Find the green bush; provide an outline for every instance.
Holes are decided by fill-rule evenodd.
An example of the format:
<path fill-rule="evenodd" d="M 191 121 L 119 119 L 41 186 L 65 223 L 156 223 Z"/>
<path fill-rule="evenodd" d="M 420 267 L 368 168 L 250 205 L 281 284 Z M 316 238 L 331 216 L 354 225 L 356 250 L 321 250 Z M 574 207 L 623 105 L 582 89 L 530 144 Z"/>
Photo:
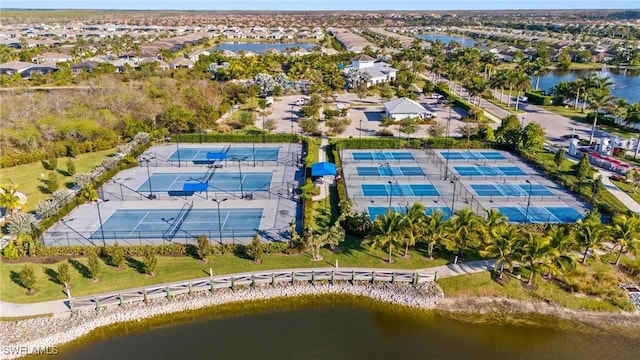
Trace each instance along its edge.
<path fill-rule="evenodd" d="M 201 142 L 208 143 L 250 143 L 254 142 L 269 143 L 295 143 L 303 141 L 304 137 L 294 134 L 265 134 L 254 135 L 243 133 L 238 134 L 234 133 L 191 133 L 187 134 L 172 135 L 171 140 L 174 141 L 179 140 L 180 142 L 191 143 Z"/>
<path fill-rule="evenodd" d="M 250 244 L 245 246 L 245 254 L 253 260 L 257 262 L 261 262 L 264 251 L 264 247 L 257 234 L 253 238 Z"/>
<path fill-rule="evenodd" d="M 26 265 L 24 265 L 22 269 L 19 273 L 18 276 L 20 284 L 24 287 L 31 291 L 35 288 L 36 280 L 34 269 Z"/>
<path fill-rule="evenodd" d="M 156 270 L 157 263 L 156 249 L 148 244 L 144 249 L 144 252 L 142 262 L 142 266 L 145 273 L 149 275 L 154 275 Z"/>
<path fill-rule="evenodd" d="M 536 92 L 525 92 L 525 96 L 528 98 L 528 102 L 535 105 L 540 105 L 549 106 L 553 104 L 553 101 L 554 97 L 552 96 L 546 96 Z"/>

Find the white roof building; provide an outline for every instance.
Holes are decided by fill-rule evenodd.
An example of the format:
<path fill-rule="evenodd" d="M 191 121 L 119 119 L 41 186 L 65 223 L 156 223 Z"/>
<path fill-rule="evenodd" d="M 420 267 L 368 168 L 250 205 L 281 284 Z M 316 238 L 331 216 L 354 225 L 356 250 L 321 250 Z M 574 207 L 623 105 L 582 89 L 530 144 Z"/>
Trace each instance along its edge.
<path fill-rule="evenodd" d="M 394 81 L 396 77 L 397 69 L 393 68 L 388 64 L 383 62 L 378 62 L 372 57 L 365 55 L 359 55 L 351 60 L 352 64 L 344 68 L 345 73 L 351 69 L 357 69 L 367 73 L 370 75 L 370 79 L 367 84 L 367 87 L 382 83 Z"/>
<path fill-rule="evenodd" d="M 395 120 L 401 120 L 407 118 L 421 118 L 419 119 L 434 117 L 434 114 L 426 109 L 419 103 L 413 100 L 403 97 L 384 103 L 383 105 L 385 109 L 386 116 Z"/>

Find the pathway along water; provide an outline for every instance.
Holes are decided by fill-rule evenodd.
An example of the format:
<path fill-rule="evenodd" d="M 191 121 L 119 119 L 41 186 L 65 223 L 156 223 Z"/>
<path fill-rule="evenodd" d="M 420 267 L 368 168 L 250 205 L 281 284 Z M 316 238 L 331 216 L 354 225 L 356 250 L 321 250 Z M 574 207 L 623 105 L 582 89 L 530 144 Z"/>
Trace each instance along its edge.
<path fill-rule="evenodd" d="M 480 315 L 458 317 L 466 321 L 457 320 L 446 314 L 407 308 L 357 297 L 341 295 L 319 296 L 223 305 L 213 308 L 170 315 L 136 323 L 121 324 L 94 331 L 90 336 L 60 348 L 61 359 L 167 358 L 194 359 L 206 358 L 227 359 L 259 358 L 264 359 L 425 359 L 515 358 L 522 359 L 554 358 L 585 359 L 635 359 L 640 351 L 640 342 L 637 334 L 633 337 L 614 331 L 600 331 L 575 323 L 537 315 L 520 316 L 506 320 L 484 318 Z"/>

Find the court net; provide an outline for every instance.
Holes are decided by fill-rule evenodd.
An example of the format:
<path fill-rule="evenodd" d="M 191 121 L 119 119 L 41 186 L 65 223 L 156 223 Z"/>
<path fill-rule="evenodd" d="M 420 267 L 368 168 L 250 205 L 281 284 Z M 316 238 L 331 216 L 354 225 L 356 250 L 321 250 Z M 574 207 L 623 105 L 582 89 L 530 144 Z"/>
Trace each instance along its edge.
<path fill-rule="evenodd" d="M 163 234 L 163 239 L 170 241 L 172 240 L 182 224 L 184 220 L 189 213 L 193 207 L 193 202 L 189 203 L 185 203 L 180 211 L 168 228 Z"/>

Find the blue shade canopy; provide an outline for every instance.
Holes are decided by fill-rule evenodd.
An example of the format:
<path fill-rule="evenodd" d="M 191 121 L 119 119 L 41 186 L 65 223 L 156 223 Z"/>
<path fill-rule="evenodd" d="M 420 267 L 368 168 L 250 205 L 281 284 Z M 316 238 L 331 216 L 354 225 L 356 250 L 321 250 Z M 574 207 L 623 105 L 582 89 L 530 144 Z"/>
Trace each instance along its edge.
<path fill-rule="evenodd" d="M 312 165 L 312 176 L 320 176 L 331 175 L 335 176 L 336 174 L 336 168 L 335 164 L 327 162 L 321 162 L 313 164 Z"/>
<path fill-rule="evenodd" d="M 227 153 L 225 152 L 207 152 L 206 156 L 207 158 L 207 160 L 222 160 L 227 158 Z"/>
<path fill-rule="evenodd" d="M 183 191 L 186 192 L 197 192 L 206 191 L 208 186 L 208 183 L 203 183 L 197 182 L 199 183 L 184 183 L 183 186 Z"/>

